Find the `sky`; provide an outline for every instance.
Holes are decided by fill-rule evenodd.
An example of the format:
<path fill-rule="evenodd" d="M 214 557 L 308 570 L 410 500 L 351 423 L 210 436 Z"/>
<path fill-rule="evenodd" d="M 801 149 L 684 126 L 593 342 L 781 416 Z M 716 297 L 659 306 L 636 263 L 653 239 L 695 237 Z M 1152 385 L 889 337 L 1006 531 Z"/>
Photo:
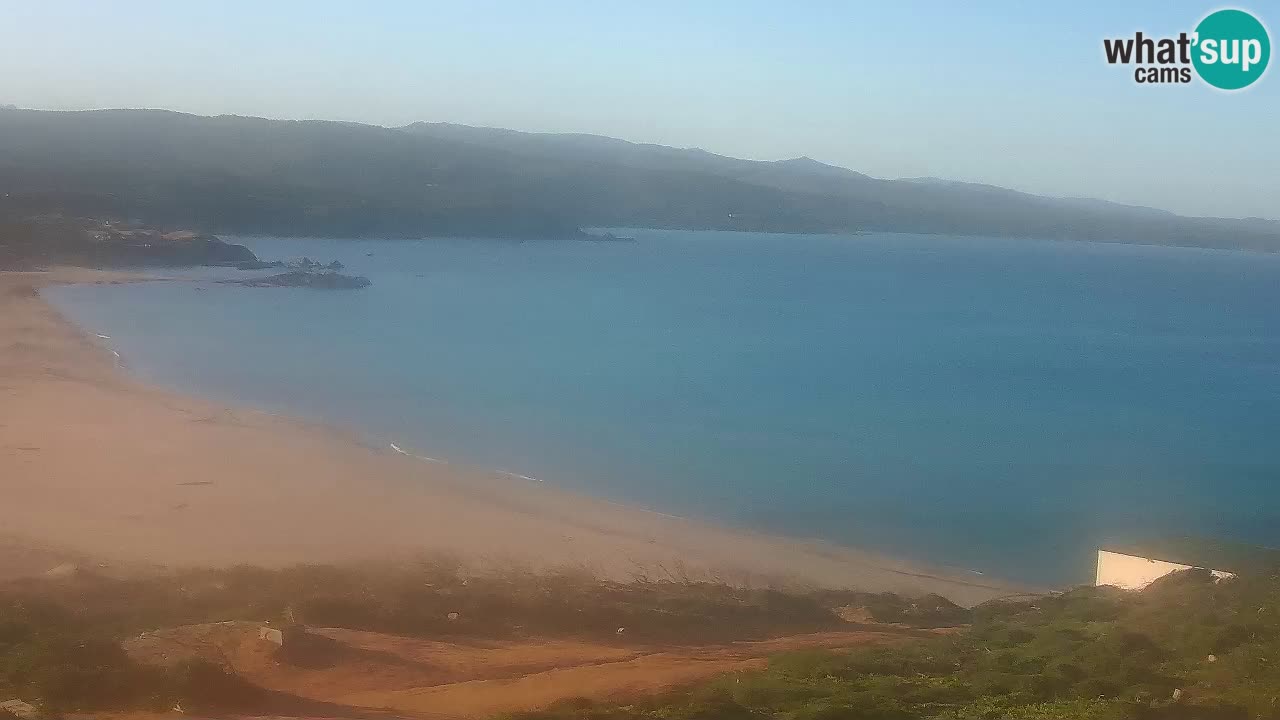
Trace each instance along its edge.
<path fill-rule="evenodd" d="M 1245 92 L 1225 93 L 1203 85 L 1138 85 L 1130 69 L 1104 63 L 1102 38 L 1190 32 L 1202 17 L 1221 6 L 1212 2 L 1083 0 L 1052 2 L 909 0 L 873 2 L 802 0 L 493 1 L 273 2 L 0 0 L 0 103 L 47 110 L 147 106 L 196 113 L 341 120 L 396 126 L 424 120 L 550 132 L 585 132 L 762 160 L 806 156 L 880 177 L 935 177 L 995 184 L 1041 194 L 1095 197 L 1196 215 L 1280 217 L 1280 71 L 1275 68 Z M 1280 1 L 1253 0 L 1243 5 L 1269 26 L 1273 42 L 1280 24 Z"/>

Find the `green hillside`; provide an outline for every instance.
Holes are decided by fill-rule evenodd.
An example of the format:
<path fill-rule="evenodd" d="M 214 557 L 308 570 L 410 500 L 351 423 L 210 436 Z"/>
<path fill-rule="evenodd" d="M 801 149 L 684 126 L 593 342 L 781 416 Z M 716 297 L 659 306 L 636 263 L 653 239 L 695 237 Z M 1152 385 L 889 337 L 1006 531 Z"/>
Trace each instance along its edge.
<path fill-rule="evenodd" d="M 1048 198 L 990 186 L 925 179 L 882 180 L 806 158 L 768 162 L 729 158 L 698 150 L 638 144 L 590 135 L 547 135 L 423 122 L 402 128 L 319 121 L 281 121 L 231 116 L 206 117 L 151 110 L 55 112 L 0 109 L 0 213 L 20 216 L 56 212 L 89 217 L 108 217 L 206 232 L 344 237 L 419 237 L 457 235 L 535 238 L 576 237 L 583 227 L 642 227 L 811 233 L 881 231 L 1109 241 L 1280 250 L 1280 224 L 1272 220 L 1189 218 L 1162 211 L 1093 200 Z"/>
<path fill-rule="evenodd" d="M 1074 718 L 1102 720 L 1280 718 L 1280 578 L 1258 578 L 1213 582 L 1206 572 L 1188 571 L 1160 580 L 1144 592 L 1132 594 L 1108 588 L 1088 588 L 1022 602 L 989 604 L 975 609 L 972 628 L 954 635 L 909 645 L 843 654 L 809 653 L 776 657 L 765 671 L 733 676 L 671 696 L 623 706 L 596 706 L 572 702 L 550 711 L 520 715 L 521 720 L 727 719 L 782 718 L 789 720 L 905 720 L 913 718 L 1043 720 Z"/>

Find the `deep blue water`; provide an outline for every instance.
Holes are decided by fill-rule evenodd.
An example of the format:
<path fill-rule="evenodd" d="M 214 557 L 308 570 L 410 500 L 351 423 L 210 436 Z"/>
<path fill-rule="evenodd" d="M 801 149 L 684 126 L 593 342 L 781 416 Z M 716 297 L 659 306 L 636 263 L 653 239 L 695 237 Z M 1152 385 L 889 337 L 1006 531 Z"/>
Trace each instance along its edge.
<path fill-rule="evenodd" d="M 225 400 L 349 425 L 422 454 L 522 473 L 580 491 L 719 522 L 861 546 L 1034 582 L 1088 581 L 1094 545 L 1105 540 L 1135 540 L 1163 534 L 1200 534 L 1280 545 L 1280 257 L 1247 253 L 1113 245 L 892 235 L 850 237 L 636 231 L 637 243 L 240 239 L 264 257 L 337 259 L 375 284 L 357 293 L 243 288 L 206 282 L 59 288 L 48 295 L 86 329 L 107 334 L 130 368 L 146 379 Z"/>

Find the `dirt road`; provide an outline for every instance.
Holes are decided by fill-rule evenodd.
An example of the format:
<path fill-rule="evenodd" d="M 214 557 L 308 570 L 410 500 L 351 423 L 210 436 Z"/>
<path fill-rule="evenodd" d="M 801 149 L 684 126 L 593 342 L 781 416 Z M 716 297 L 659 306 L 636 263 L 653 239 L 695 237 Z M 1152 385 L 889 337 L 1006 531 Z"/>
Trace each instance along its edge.
<path fill-rule="evenodd" d="M 194 656 L 222 663 L 259 686 L 297 698 L 349 708 L 352 712 L 377 711 L 418 718 L 480 718 L 503 712 L 538 709 L 565 699 L 620 700 L 675 688 L 726 673 L 763 668 L 769 655 L 790 650 L 821 648 L 836 649 L 901 642 L 930 633 L 885 626 L 854 626 L 848 631 L 818 633 L 712 646 L 644 646 L 559 639 L 442 642 L 342 629 L 312 629 L 306 650 L 293 657 L 258 637 L 258 626 L 251 623 L 223 623 L 167 629 L 133 639 L 124 644 L 132 657 L 149 663 L 169 663 Z"/>

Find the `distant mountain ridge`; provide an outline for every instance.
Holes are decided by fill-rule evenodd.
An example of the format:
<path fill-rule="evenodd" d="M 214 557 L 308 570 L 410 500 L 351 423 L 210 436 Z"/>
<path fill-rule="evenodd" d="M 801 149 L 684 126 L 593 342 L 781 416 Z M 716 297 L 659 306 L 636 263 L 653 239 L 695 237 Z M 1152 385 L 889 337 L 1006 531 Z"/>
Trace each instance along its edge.
<path fill-rule="evenodd" d="M 1280 222 L 1257 219 L 1189 218 L 1158 210 L 1087 199 L 1044 197 L 993 186 L 933 179 L 884 180 L 804 157 L 778 161 L 743 160 L 710 153 L 580 134 L 542 134 L 441 123 L 416 123 L 400 128 L 322 121 L 288 121 L 232 116 L 205 117 L 158 110 L 48 111 L 0 109 L 0 212 L 58 212 L 111 216 L 205 231 L 297 235 L 407 237 L 462 235 L 505 237 L 572 237 L 583 227 L 644 227 L 818 233 L 862 230 L 1085 240 L 1280 250 Z"/>

